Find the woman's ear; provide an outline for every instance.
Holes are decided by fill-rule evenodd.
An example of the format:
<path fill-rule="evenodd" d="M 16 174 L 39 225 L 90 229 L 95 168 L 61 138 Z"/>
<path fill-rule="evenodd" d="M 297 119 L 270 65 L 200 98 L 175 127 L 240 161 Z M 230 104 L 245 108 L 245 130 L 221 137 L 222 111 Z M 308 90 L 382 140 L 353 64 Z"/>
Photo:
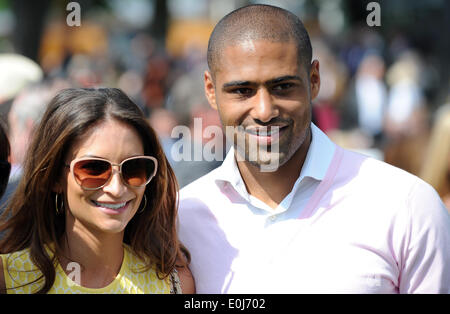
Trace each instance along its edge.
<path fill-rule="evenodd" d="M 54 192 L 58 194 L 60 194 L 64 192 L 63 186 L 64 186 L 62 182 L 62 176 L 61 176 L 54 182 L 52 188 L 51 187 L 52 192 Z"/>
<path fill-rule="evenodd" d="M 51 190 L 56 193 L 60 194 L 65 192 L 67 187 L 67 181 L 72 174 L 70 172 L 70 167 L 66 161 L 65 163 L 65 159 L 62 159 L 61 166 L 59 173 L 57 177 L 54 181 Z"/>
<path fill-rule="evenodd" d="M 52 191 L 58 194 L 60 194 L 64 191 L 63 190 L 59 184 L 54 184 L 53 188 L 52 186 Z"/>

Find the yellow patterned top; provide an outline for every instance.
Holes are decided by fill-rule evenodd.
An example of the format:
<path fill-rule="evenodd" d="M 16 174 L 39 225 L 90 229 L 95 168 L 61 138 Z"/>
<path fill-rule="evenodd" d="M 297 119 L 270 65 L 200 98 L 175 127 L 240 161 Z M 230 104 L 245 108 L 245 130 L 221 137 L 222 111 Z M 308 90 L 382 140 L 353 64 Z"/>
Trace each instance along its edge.
<path fill-rule="evenodd" d="M 55 281 L 48 294 L 91 294 L 95 293 L 114 294 L 164 294 L 181 292 L 179 281 L 176 271 L 171 275 L 162 280 L 159 279 L 154 268 L 144 272 L 140 271 L 145 265 L 132 251 L 130 247 L 124 244 L 124 258 L 119 272 L 115 279 L 108 285 L 102 288 L 86 288 L 76 283 L 79 277 L 76 272 L 76 268 L 68 269 L 69 277 L 64 271 L 58 262 L 56 268 Z M 23 284 L 32 282 L 41 276 L 41 272 L 33 264 L 30 257 L 29 249 L 25 249 L 17 252 L 6 254 L 0 254 L 3 264 L 3 269 L 7 293 L 14 294 L 30 294 L 35 292 L 42 286 L 42 281 L 22 286 Z"/>

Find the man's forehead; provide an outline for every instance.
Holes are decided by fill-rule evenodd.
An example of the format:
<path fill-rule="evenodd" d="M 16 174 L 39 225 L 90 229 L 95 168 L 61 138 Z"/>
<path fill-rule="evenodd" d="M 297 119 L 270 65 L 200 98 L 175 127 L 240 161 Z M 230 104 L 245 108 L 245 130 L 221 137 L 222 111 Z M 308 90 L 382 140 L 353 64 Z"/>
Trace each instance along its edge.
<path fill-rule="evenodd" d="M 216 68 L 217 72 L 231 70 L 230 66 L 234 64 L 244 67 L 263 62 L 276 63 L 280 62 L 283 64 L 285 63 L 298 62 L 298 50 L 293 42 L 278 42 L 263 40 L 247 40 L 245 41 L 241 41 L 235 44 L 230 44 L 221 51 L 221 55 L 217 60 Z"/>
<path fill-rule="evenodd" d="M 308 72 L 302 64 L 298 62 L 295 54 L 291 58 L 263 57 L 259 58 L 259 57 L 252 58 L 252 56 L 242 55 L 242 57 L 236 58 L 222 58 L 221 64 L 217 68 L 215 78 L 216 83 L 220 85 L 238 85 L 270 83 L 271 84 L 275 84 L 278 79 L 283 78 L 283 80 L 291 80 L 295 78 L 298 80 L 305 81 Z"/>
<path fill-rule="evenodd" d="M 302 58 L 299 54 L 299 48 L 294 40 L 280 40 L 264 39 L 260 38 L 256 39 L 251 39 L 247 38 L 241 40 L 224 43 L 220 52 L 216 57 L 213 66 L 210 71 L 214 79 L 219 75 L 241 72 L 250 71 L 252 65 L 259 62 L 260 66 L 264 65 L 277 64 L 281 68 L 290 67 L 292 73 L 283 73 L 286 75 L 298 74 L 299 69 L 303 75 L 303 71 L 298 68 L 305 68 L 301 62 Z"/>
<path fill-rule="evenodd" d="M 244 39 L 246 40 L 242 40 L 239 44 L 242 48 L 242 49 L 247 51 L 254 52 L 256 51 L 254 40 L 248 39 Z"/>
<path fill-rule="evenodd" d="M 247 39 L 248 40 L 243 40 L 232 43 L 229 43 L 221 49 L 220 58 L 218 58 L 218 65 L 226 58 L 234 57 L 237 55 L 250 56 L 257 55 L 261 56 L 282 55 L 289 53 L 293 54 L 298 55 L 298 51 L 297 47 L 293 41 L 274 41 L 270 40 L 260 39 L 255 40 Z"/>
<path fill-rule="evenodd" d="M 294 39 L 288 38 L 283 39 L 281 38 L 266 38 L 258 36 L 254 38 L 250 36 L 244 36 L 241 38 L 235 38 L 234 40 L 230 40 L 222 43 L 221 51 L 224 51 L 231 47 L 238 47 L 251 50 L 255 50 L 258 46 L 271 45 L 269 44 L 291 45 L 296 46 Z"/>

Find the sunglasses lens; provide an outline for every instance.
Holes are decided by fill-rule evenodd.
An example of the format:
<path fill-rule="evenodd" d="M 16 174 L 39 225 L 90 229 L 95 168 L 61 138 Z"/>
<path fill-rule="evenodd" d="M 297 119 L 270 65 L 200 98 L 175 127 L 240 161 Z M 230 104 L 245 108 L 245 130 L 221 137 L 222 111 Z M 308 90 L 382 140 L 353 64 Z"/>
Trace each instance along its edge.
<path fill-rule="evenodd" d="M 111 174 L 111 165 L 107 161 L 97 160 L 83 160 L 78 162 L 74 166 L 73 171 L 76 179 L 79 184 L 83 187 L 89 189 L 94 189 L 100 187 L 105 184 L 108 180 Z"/>
<path fill-rule="evenodd" d="M 122 172 L 123 178 L 128 185 L 137 187 L 145 185 L 149 180 L 154 173 L 156 167 L 155 163 L 152 159 L 142 158 L 134 158 L 127 161 L 123 163 L 122 168 Z"/>

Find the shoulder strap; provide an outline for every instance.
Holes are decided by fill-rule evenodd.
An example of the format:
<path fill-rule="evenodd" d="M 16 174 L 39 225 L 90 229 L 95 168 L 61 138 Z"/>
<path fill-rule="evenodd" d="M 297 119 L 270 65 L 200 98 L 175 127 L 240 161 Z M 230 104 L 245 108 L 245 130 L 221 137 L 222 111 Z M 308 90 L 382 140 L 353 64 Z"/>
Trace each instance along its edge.
<path fill-rule="evenodd" d="M 170 293 L 173 294 L 182 294 L 182 290 L 180 284 L 179 275 L 178 277 L 178 272 L 175 268 L 171 273 L 170 275 L 171 287 Z"/>

